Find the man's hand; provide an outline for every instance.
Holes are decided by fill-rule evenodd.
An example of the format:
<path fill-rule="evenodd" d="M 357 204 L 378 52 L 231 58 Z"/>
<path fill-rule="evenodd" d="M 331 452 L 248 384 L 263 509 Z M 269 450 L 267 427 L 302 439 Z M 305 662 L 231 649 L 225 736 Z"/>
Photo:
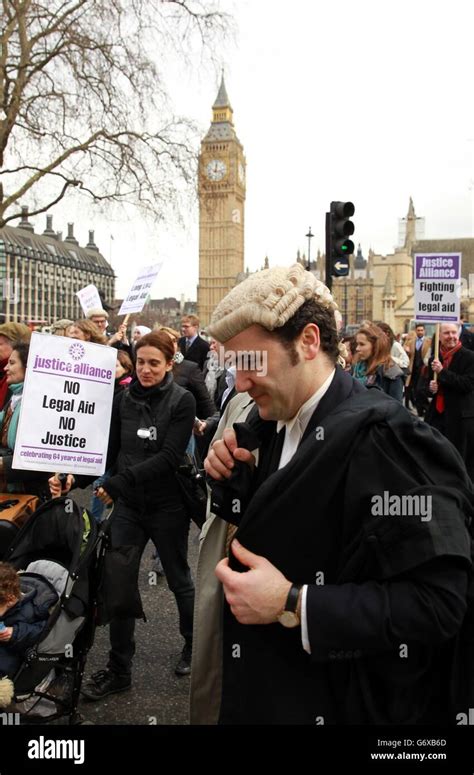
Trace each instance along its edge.
<path fill-rule="evenodd" d="M 117 342 L 121 342 L 128 345 L 128 340 L 126 334 L 126 325 L 122 323 L 118 328 L 116 333 L 109 338 L 107 342 L 109 346 L 114 344 Z"/>
<path fill-rule="evenodd" d="M 6 627 L 5 629 L 0 632 L 0 642 L 7 642 L 11 639 L 13 631 L 13 627 Z"/>
<path fill-rule="evenodd" d="M 74 481 L 74 478 L 72 474 L 68 474 L 65 482 L 62 487 L 59 479 L 56 474 L 48 480 L 48 482 L 52 498 L 56 498 L 61 496 L 67 494 L 70 490 Z"/>
<path fill-rule="evenodd" d="M 213 443 L 204 462 L 204 467 L 207 473 L 214 479 L 218 481 L 230 477 L 234 466 L 234 459 L 249 464 L 252 468 L 255 464 L 255 457 L 250 451 L 237 446 L 236 435 L 234 429 L 225 429 L 221 439 Z"/>
<path fill-rule="evenodd" d="M 96 496 L 101 502 L 107 506 L 111 505 L 113 504 L 113 500 L 103 487 L 99 487 L 98 489 L 93 492 Z"/>
<path fill-rule="evenodd" d="M 241 573 L 230 570 L 228 558 L 223 559 L 216 567 L 215 573 L 217 577 L 223 584 L 225 596 L 233 614 L 241 624 L 269 624 L 277 621 L 277 616 L 283 611 L 291 584 L 280 571 L 265 558 L 248 551 L 235 538 L 231 545 L 232 551 L 241 564 L 246 566 L 251 570 Z"/>
<path fill-rule="evenodd" d="M 434 394 L 437 393 L 438 389 L 438 382 L 434 380 L 431 380 L 429 383 L 429 391 Z"/>
<path fill-rule="evenodd" d="M 194 435 L 199 436 L 203 436 L 207 426 L 207 422 L 205 421 L 200 420 L 196 422 L 195 423 L 193 429 Z"/>
<path fill-rule="evenodd" d="M 439 360 L 435 359 L 432 362 L 432 369 L 435 373 L 439 373 L 443 370 L 443 366 Z"/>

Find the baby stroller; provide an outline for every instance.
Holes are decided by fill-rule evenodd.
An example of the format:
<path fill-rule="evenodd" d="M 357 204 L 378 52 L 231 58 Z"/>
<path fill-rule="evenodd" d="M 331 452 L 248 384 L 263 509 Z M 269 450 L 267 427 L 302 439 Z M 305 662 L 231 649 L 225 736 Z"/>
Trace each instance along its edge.
<path fill-rule="evenodd" d="M 80 689 L 88 651 L 93 644 L 96 619 L 96 602 L 105 547 L 105 531 L 101 531 L 85 509 L 81 509 L 71 498 L 61 497 L 42 504 L 22 527 L 2 558 L 19 570 L 26 570 L 26 576 L 41 578 L 43 583 L 52 585 L 58 595 L 58 601 L 53 607 L 39 641 L 27 651 L 18 670 L 11 676 L 14 686 L 14 701 L 9 710 L 20 712 L 21 723 L 42 723 L 68 716 L 70 724 L 80 723 L 81 718 L 77 711 Z"/>

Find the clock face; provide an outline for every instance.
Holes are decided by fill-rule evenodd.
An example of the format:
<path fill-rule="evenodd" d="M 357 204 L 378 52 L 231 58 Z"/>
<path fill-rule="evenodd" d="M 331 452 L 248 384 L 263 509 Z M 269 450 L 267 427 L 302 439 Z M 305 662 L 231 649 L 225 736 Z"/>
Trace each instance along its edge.
<path fill-rule="evenodd" d="M 245 177 L 245 171 L 244 167 L 242 163 L 239 163 L 238 167 L 238 171 L 239 181 L 242 183 L 244 183 Z"/>
<path fill-rule="evenodd" d="M 223 179 L 227 172 L 227 167 L 224 161 L 220 160 L 212 159 L 206 166 L 206 174 L 209 179 L 213 181 L 219 181 Z"/>

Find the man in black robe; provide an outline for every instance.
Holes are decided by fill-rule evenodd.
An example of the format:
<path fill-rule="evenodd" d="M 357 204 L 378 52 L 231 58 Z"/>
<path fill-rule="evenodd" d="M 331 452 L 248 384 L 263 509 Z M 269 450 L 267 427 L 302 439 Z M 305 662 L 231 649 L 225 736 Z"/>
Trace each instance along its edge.
<path fill-rule="evenodd" d="M 450 650 L 464 618 L 471 549 L 465 519 L 472 511 L 472 487 L 461 459 L 447 440 L 382 393 L 370 393 L 336 365 L 338 351 L 333 300 L 325 287 L 298 264 L 288 269 L 277 268 L 257 273 L 231 291 L 216 309 L 209 331 L 237 356 L 236 390 L 248 392 L 258 406 L 258 415 L 225 431 L 222 439 L 213 443 L 205 465 L 213 487 L 212 510 L 229 522 L 230 553 L 215 568 L 224 590 L 222 683 L 219 723 L 256 724 L 410 724 L 455 722 L 448 699 Z M 265 361 L 265 369 L 250 368 L 248 354 L 253 352 L 255 363 Z M 244 369 L 238 362 L 241 352 L 248 353 Z M 258 467 L 252 451 L 259 447 Z"/>

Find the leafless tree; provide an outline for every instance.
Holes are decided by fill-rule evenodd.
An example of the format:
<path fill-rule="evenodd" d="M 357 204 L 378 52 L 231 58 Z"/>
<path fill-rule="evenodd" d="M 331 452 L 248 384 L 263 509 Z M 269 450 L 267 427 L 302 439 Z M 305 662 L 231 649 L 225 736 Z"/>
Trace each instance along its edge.
<path fill-rule="evenodd" d="M 195 174 L 195 153 L 193 149 L 191 123 L 173 116 L 159 61 L 171 53 L 178 67 L 184 69 L 186 56 L 191 52 L 213 51 L 213 42 L 231 29 L 231 20 L 208 0 L 1 0 L 0 57 L 0 227 L 21 215 L 20 202 L 28 198 L 32 215 L 47 211 L 73 189 L 89 195 L 96 201 L 133 202 L 158 218 Z"/>

